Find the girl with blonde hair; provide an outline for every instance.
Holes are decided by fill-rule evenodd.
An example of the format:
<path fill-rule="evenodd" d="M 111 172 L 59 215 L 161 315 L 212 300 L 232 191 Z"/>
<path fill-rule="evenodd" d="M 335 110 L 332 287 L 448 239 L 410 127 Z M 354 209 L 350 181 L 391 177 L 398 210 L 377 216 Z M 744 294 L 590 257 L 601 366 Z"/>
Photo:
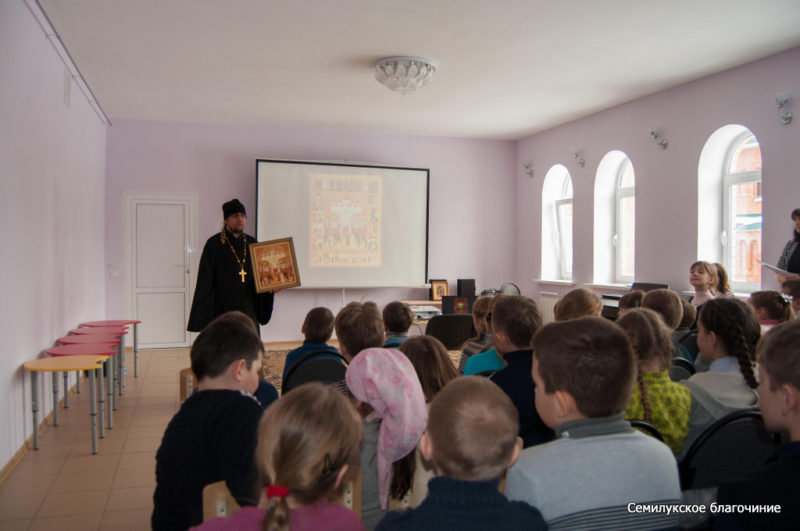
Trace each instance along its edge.
<path fill-rule="evenodd" d="M 625 414 L 626 418 L 643 420 L 655 426 L 663 436 L 665 442 L 676 455 L 681 451 L 684 439 L 688 433 L 691 398 L 691 393 L 687 387 L 671 381 L 668 371 L 671 363 L 672 343 L 669 330 L 658 313 L 648 308 L 631 309 L 615 322 L 626 332 L 631 341 L 637 360 L 637 382 Z"/>
<path fill-rule="evenodd" d="M 690 266 L 690 283 L 694 289 L 695 294 L 691 301 L 694 306 L 699 307 L 707 301 L 717 297 L 716 288 L 718 283 L 717 270 L 715 266 L 708 262 L 704 261 L 697 261 Z"/>
<path fill-rule="evenodd" d="M 217 518 L 195 528 L 204 531 L 244 530 L 249 531 L 283 531 L 314 530 L 363 531 L 364 527 L 358 515 L 334 501 L 341 496 L 342 482 L 350 464 L 357 463 L 362 432 L 361 422 L 355 409 L 348 399 L 333 387 L 318 383 L 309 383 L 292 390 L 269 407 L 264 413 L 259 424 L 255 461 L 260 480 L 258 487 L 262 490 L 259 506 L 245 507 L 227 518 Z"/>
<path fill-rule="evenodd" d="M 490 296 L 480 296 L 473 304 L 473 308 L 472 312 L 474 328 L 478 334 L 477 336 L 469 339 L 464 343 L 458 367 L 458 372 L 463 374 L 468 359 L 472 356 L 490 349 L 493 345 L 490 325 L 487 321 L 486 317 L 490 313 L 494 298 Z"/>

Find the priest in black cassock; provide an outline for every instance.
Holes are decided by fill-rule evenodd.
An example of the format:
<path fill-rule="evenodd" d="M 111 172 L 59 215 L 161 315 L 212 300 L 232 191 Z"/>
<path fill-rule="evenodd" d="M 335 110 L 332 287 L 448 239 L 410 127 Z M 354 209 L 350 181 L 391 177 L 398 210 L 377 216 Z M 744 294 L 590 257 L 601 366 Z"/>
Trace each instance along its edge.
<path fill-rule="evenodd" d="M 258 325 L 267 324 L 271 317 L 274 299 L 274 293 L 257 294 L 250 263 L 249 245 L 256 242 L 255 238 L 244 233 L 246 221 L 246 213 L 244 205 L 236 198 L 223 204 L 224 225 L 221 232 L 210 237 L 204 246 L 200 260 L 196 286 L 187 331 L 200 332 L 216 317 L 228 311 L 238 310 L 249 316 L 260 330 Z"/>

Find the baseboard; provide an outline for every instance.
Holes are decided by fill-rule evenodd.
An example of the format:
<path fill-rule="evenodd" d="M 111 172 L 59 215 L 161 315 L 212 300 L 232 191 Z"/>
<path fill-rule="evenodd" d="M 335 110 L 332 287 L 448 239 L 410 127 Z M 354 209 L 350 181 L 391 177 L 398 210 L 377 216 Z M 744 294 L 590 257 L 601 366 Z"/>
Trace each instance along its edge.
<path fill-rule="evenodd" d="M 0 485 L 9 477 L 20 463 L 29 450 L 33 450 L 33 434 L 27 438 L 23 444 L 0 471 Z M 48 424 L 52 424 L 53 420 L 53 411 L 52 410 L 39 422 L 37 429 L 40 436 Z M 70 395 L 77 394 L 76 385 L 72 385 L 68 391 Z M 80 375 L 82 386 L 89 380 L 81 372 Z M 63 396 L 58 402 L 58 407 L 63 409 Z M 87 388 L 82 387 L 82 392 Z M 30 414 L 30 410 L 26 413 Z"/>

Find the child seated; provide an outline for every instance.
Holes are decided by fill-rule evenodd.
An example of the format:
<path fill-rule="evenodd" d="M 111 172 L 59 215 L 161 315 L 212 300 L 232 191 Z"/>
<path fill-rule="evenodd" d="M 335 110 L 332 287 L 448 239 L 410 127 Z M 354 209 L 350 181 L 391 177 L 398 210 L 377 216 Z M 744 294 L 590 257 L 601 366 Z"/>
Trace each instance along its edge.
<path fill-rule="evenodd" d="M 427 430 L 420 440 L 420 450 L 428 461 L 433 463 L 437 476 L 429 481 L 429 494 L 419 507 L 400 513 L 388 513 L 378 525 L 379 530 L 453 529 L 542 530 L 546 527 L 539 511 L 525 503 L 509 501 L 498 489 L 498 481 L 505 471 L 516 460 L 520 450 L 516 440 L 518 431 L 516 410 L 506 395 L 487 379 L 476 377 L 464 377 L 449 383 L 431 403 Z"/>
<path fill-rule="evenodd" d="M 414 318 L 414 313 L 408 305 L 399 301 L 395 301 L 386 305 L 383 310 L 382 315 L 386 337 L 384 348 L 395 348 L 409 338 L 408 333 Z"/>
<path fill-rule="evenodd" d="M 758 385 L 755 376 L 753 362 L 756 343 L 760 337 L 760 328 L 754 312 L 746 303 L 734 298 L 719 298 L 707 301 L 700 310 L 697 322 L 700 357 L 710 364 L 707 372 L 697 373 L 682 383 L 691 390 L 692 396 L 689 431 L 684 443 L 681 459 L 696 438 L 715 421 L 736 410 L 755 407 L 758 403 L 755 389 Z"/>
<path fill-rule="evenodd" d="M 473 324 L 478 336 L 469 339 L 464 343 L 458 367 L 458 372 L 463 374 L 468 360 L 474 355 L 485 351 L 491 348 L 492 344 L 491 330 L 486 320 L 486 316 L 490 312 L 494 297 L 486 296 L 480 296 L 473 304 Z"/>
<path fill-rule="evenodd" d="M 262 410 L 266 409 L 270 404 L 279 398 L 279 394 L 273 385 L 267 381 L 264 372 L 263 362 L 259 375 L 258 389 L 252 393 L 254 397 L 260 403 Z M 214 321 L 235 320 L 244 324 L 257 335 L 259 335 L 259 330 L 254 321 L 248 316 L 240 311 L 229 311 L 217 317 Z M 193 392 L 197 392 L 196 388 Z"/>
<path fill-rule="evenodd" d="M 777 291 L 756 291 L 751 293 L 748 303 L 754 310 L 763 334 L 773 326 L 779 323 L 794 319 L 794 311 L 791 304 L 791 299 L 787 296 Z"/>
<path fill-rule="evenodd" d="M 425 335 L 411 338 L 397 348 L 406 355 L 411 362 L 417 374 L 427 405 L 451 381 L 457 379 L 460 375 L 455 368 L 444 345 L 436 338 Z M 410 494 L 406 499 L 405 495 L 408 489 L 405 485 L 398 485 L 397 492 L 392 492 L 392 497 L 396 500 L 402 500 L 401 505 L 407 501 L 407 505 L 411 507 L 417 507 L 428 494 L 427 484 L 433 473 L 431 467 L 423 461 L 419 451 L 414 451 L 395 466 L 404 468 L 411 477 Z"/>
<path fill-rule="evenodd" d="M 602 318 L 588 317 L 570 321 L 549 323 L 533 337 L 533 377 L 536 383 L 535 406 L 545 423 L 556 430 L 557 440 L 523 450 L 518 461 L 509 471 L 505 492 L 510 499 L 526 501 L 540 510 L 550 529 L 660 529 L 677 526 L 676 515 L 629 512 L 629 503 L 678 503 L 681 498 L 677 464 L 670 449 L 656 439 L 631 428 L 624 418 L 624 410 L 630 400 L 636 372 L 636 363 L 629 339 L 619 327 Z"/>
<path fill-rule="evenodd" d="M 556 321 L 565 321 L 587 316 L 600 316 L 602 311 L 602 302 L 599 296 L 592 291 L 582 288 L 578 288 L 570 291 L 561 297 L 556 304 L 554 315 Z"/>
<path fill-rule="evenodd" d="M 731 289 L 727 272 L 723 265 L 719 263 L 713 263 L 717 279 L 717 282 L 715 286 L 715 291 L 718 297 L 733 297 L 734 295 Z"/>
<path fill-rule="evenodd" d="M 208 484 L 224 480 L 232 495 L 241 506 L 257 504 L 258 498 L 254 493 L 255 471 L 253 460 L 257 425 L 263 410 L 251 394 L 258 386 L 263 344 L 252 328 L 235 319 L 218 319 L 198 335 L 190 351 L 191 367 L 198 380 L 197 391 L 184 402 L 167 427 L 156 455 L 156 486 L 153 498 L 154 506 L 151 523 L 154 530 L 169 530 L 184 529 L 202 523 L 202 489 Z"/>
<path fill-rule="evenodd" d="M 401 498 L 409 489 L 413 481 L 413 467 L 402 475 L 394 464 L 411 455 L 403 464 L 408 465 L 414 463 L 413 454 L 427 423 L 427 409 L 422 389 L 413 366 L 404 354 L 395 349 L 369 348 L 360 352 L 348 365 L 346 379 L 348 389 L 358 402 L 357 407 L 364 420 L 364 438 L 361 446 L 359 462 L 362 472 L 362 519 L 367 529 L 372 529 L 383 516 L 388 504 L 390 493 Z"/>
<path fill-rule="evenodd" d="M 341 493 L 342 481 L 350 465 L 356 463 L 362 428 L 357 413 L 346 397 L 329 386 L 315 382 L 302 385 L 280 399 L 264 413 L 258 428 L 258 441 L 255 456 L 259 477 L 260 500 L 257 507 L 245 507 L 226 518 L 215 518 L 194 529 L 201 531 L 220 531 L 233 530 L 256 531 L 272 529 L 359 531 L 364 529 L 359 517 L 352 511 L 334 501 Z"/>
<path fill-rule="evenodd" d="M 690 266 L 690 282 L 695 292 L 695 294 L 691 301 L 694 306 L 699 307 L 707 301 L 716 298 L 715 288 L 718 282 L 716 268 L 708 262 L 702 261 L 697 261 Z"/>
<path fill-rule="evenodd" d="M 781 292 L 789 297 L 796 317 L 800 316 L 800 278 L 791 278 L 782 282 L 781 287 Z"/>
<path fill-rule="evenodd" d="M 492 347 L 469 357 L 466 361 L 463 372 L 464 375 L 474 375 L 478 374 L 485 375 L 491 374 L 504 368 L 505 364 L 502 358 L 498 353 L 495 347 L 492 338 Z M 492 311 L 498 296 L 491 297 L 490 309 L 485 316 L 486 328 L 489 335 L 493 338 Z"/>
<path fill-rule="evenodd" d="M 306 314 L 301 330 L 305 338 L 302 345 L 288 353 L 285 360 L 283 372 L 283 379 L 285 379 L 290 368 L 298 361 L 308 354 L 315 351 L 324 350 L 339 352 L 336 348 L 325 343 L 331 338 L 334 326 L 334 317 L 331 311 L 325 307 L 315 307 Z M 334 356 L 324 355 L 320 355 L 319 358 L 328 357 L 326 358 L 340 359 Z"/>
<path fill-rule="evenodd" d="M 430 336 L 420 336 L 409 339 L 399 346 L 399 350 L 405 354 L 411 362 L 419 379 L 425 398 L 426 403 L 430 403 L 438 392 L 448 383 L 460 376 L 454 366 L 444 345 L 437 338 Z"/>
<path fill-rule="evenodd" d="M 642 307 L 651 309 L 658 313 L 671 332 L 675 330 L 681 322 L 683 315 L 683 307 L 679 295 L 674 291 L 667 289 L 660 288 L 649 291 L 644 295 L 642 302 Z M 694 364 L 694 360 L 685 347 L 676 341 L 673 341 L 672 358 L 681 357 Z"/>
<path fill-rule="evenodd" d="M 719 504 L 736 504 L 781 506 L 781 513 L 759 514 L 720 514 L 714 529 L 800 529 L 800 506 L 797 502 L 800 497 L 800 398 L 800 357 L 796 354 L 800 343 L 800 322 L 792 321 L 775 326 L 765 335 L 758 346 L 758 358 L 761 380 L 758 390 L 760 408 L 766 428 L 772 432 L 787 432 L 791 441 L 778 447 L 775 459 L 769 462 L 764 469 L 722 484 L 719 488 L 717 499 Z"/>
<path fill-rule="evenodd" d="M 654 310 L 639 308 L 630 311 L 615 321 L 628 335 L 637 358 L 637 382 L 625 414 L 626 419 L 640 419 L 655 426 L 663 436 L 665 442 L 676 455 L 680 452 L 688 430 L 691 396 L 690 391 L 684 386 L 671 380 L 668 372 L 671 362 L 672 344 L 668 329 L 661 318 Z"/>
<path fill-rule="evenodd" d="M 552 431 L 542 420 L 531 405 L 534 400 L 534 384 L 531 374 L 532 360 L 531 339 L 542 324 L 542 318 L 537 303 L 530 298 L 520 295 L 500 295 L 496 299 L 492 312 L 493 338 L 498 353 L 507 365 L 491 377 L 492 381 L 507 394 L 517 409 L 519 418 L 520 435 L 523 440 L 523 448 L 552 440 L 554 436 Z"/>
<path fill-rule="evenodd" d="M 335 319 L 334 324 L 341 354 L 349 361 L 363 350 L 382 346 L 385 340 L 383 323 L 377 305 L 373 302 L 350 302 L 340 310 Z"/>
<path fill-rule="evenodd" d="M 632 290 L 622 295 L 618 302 L 618 311 L 617 316 L 620 317 L 628 311 L 632 309 L 641 307 L 641 303 L 644 295 L 644 291 L 636 289 L 637 290 Z"/>

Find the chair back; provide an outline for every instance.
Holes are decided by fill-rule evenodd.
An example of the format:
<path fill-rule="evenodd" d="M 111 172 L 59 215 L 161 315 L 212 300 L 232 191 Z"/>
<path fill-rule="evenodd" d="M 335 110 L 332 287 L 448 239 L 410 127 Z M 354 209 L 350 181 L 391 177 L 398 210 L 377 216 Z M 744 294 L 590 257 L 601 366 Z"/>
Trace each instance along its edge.
<path fill-rule="evenodd" d="M 425 335 L 433 336 L 442 342 L 447 350 L 459 350 L 466 340 L 476 335 L 471 314 L 448 314 L 434 316 L 428 321 L 425 332 Z"/>
<path fill-rule="evenodd" d="M 313 382 L 319 382 L 331 384 L 344 380 L 348 361 L 339 353 L 328 349 L 321 349 L 308 353 L 295 362 L 289 369 L 281 384 L 281 395 L 304 383 Z M 319 357 L 323 355 L 327 357 Z"/>
<path fill-rule="evenodd" d="M 670 379 L 675 382 L 686 380 L 692 376 L 695 372 L 695 368 L 693 364 L 686 359 L 678 357 L 672 359 L 672 364 L 669 370 Z"/>
<path fill-rule="evenodd" d="M 227 517 L 240 509 L 240 507 L 228 489 L 224 480 L 206 485 L 203 489 L 202 495 L 203 509 L 203 520 L 204 522 L 217 517 Z"/>
<path fill-rule="evenodd" d="M 657 428 L 651 424 L 643 420 L 636 419 L 632 420 L 629 420 L 630 425 L 635 429 L 637 429 L 653 437 L 662 442 L 664 442 L 663 436 Z"/>
<path fill-rule="evenodd" d="M 758 410 L 741 410 L 732 413 L 717 421 L 708 428 L 695 440 L 679 464 L 682 490 L 716 487 L 727 480 L 762 468 L 766 460 L 774 454 L 777 440 L 764 426 L 761 414 Z"/>
<path fill-rule="evenodd" d="M 361 517 L 362 493 L 362 475 L 361 468 L 357 465 L 350 464 L 343 480 L 343 489 L 341 503 Z"/>
<path fill-rule="evenodd" d="M 188 368 L 182 369 L 179 373 L 179 402 L 182 403 L 192 394 L 197 386 L 197 379 L 189 366 Z"/>
<path fill-rule="evenodd" d="M 241 508 L 233 497 L 224 481 L 219 481 L 205 486 L 202 493 L 203 509 L 203 522 L 218 517 L 227 517 Z M 361 499 L 362 487 L 361 470 L 358 465 L 350 465 L 343 481 L 343 487 L 341 504 L 361 516 Z"/>
<path fill-rule="evenodd" d="M 694 364 L 687 359 L 682 357 L 674 357 L 672 360 L 672 365 L 677 366 L 683 367 L 693 375 L 696 371 Z"/>

